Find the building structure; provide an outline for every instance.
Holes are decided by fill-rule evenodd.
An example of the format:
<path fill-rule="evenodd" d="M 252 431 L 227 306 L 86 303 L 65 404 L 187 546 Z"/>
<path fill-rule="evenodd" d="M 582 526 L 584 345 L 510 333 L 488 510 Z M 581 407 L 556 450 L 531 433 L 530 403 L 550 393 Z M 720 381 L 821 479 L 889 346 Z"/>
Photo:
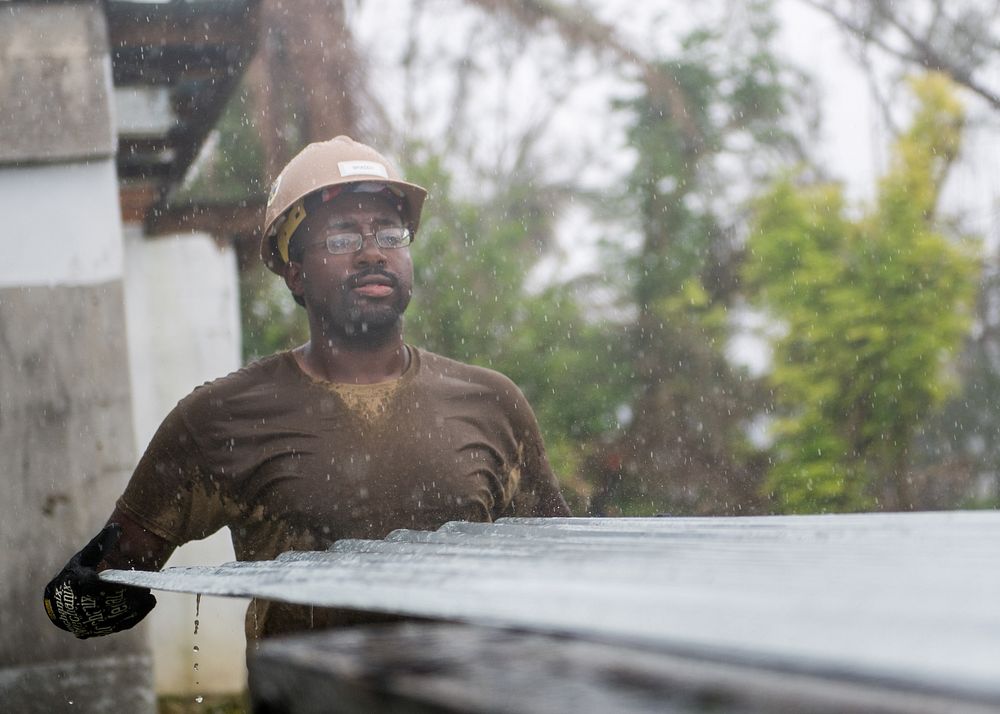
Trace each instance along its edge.
<path fill-rule="evenodd" d="M 156 218 L 170 215 L 169 199 L 191 165 L 255 49 L 257 0 L 174 0 L 160 3 L 87 0 L 54 2 L 20 0 L 0 5 L 0 208 L 5 216 L 4 259 L 0 264 L 0 502 L 5 506 L 0 538 L 7 577 L 0 586 L 3 638 L 0 647 L 0 711 L 154 712 L 152 654 L 147 623 L 117 637 L 78 641 L 48 624 L 39 600 L 43 586 L 71 554 L 101 528 L 155 424 L 192 385 L 240 365 L 236 260 L 224 237 L 181 227 L 156 242 L 149 241 Z M 169 623 L 170 602 L 162 603 L 155 653 L 181 652 L 164 641 L 169 632 L 192 632 L 193 601 L 184 597 L 183 629 Z M 160 659 L 158 671 L 161 687 L 183 688 L 178 665 Z M 227 558 L 216 546 L 198 563 Z M 202 672 L 203 679 L 218 682 L 226 678 Z"/>

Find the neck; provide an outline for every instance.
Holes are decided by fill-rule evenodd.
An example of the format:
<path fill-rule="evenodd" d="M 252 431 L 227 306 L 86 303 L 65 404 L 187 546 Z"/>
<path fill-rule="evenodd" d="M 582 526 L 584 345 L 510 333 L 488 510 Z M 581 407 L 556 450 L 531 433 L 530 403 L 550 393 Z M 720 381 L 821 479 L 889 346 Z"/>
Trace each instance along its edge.
<path fill-rule="evenodd" d="M 377 333 L 366 333 L 358 335 L 334 334 L 326 330 L 311 330 L 310 341 L 293 351 L 301 369 L 314 378 L 337 383 L 370 384 L 396 379 L 405 371 L 409 362 L 409 353 L 403 342 L 401 321 L 391 328 Z"/>

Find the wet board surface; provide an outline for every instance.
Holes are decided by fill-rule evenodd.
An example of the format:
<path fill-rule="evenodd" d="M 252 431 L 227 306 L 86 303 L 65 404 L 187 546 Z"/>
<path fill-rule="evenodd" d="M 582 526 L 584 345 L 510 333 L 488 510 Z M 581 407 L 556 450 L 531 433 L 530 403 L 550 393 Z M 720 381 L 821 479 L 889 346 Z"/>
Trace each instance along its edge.
<path fill-rule="evenodd" d="M 933 513 L 725 518 L 578 519 L 504 519 L 493 524 L 450 523 L 435 532 L 397 531 L 381 541 L 339 541 L 330 551 L 289 553 L 273 561 L 169 569 L 163 572 L 105 571 L 104 580 L 174 591 L 271 599 L 318 606 L 343 607 L 614 642 L 741 666 L 870 682 L 1000 707 L 1000 512 Z"/>
<path fill-rule="evenodd" d="M 255 712 L 307 714 L 367 714 L 374 711 L 563 714 L 590 712 L 625 714 L 691 714 L 707 712 L 733 714 L 773 714 L 777 712 L 825 714 L 983 714 L 997 711 L 989 702 L 962 701 L 925 692 L 900 689 L 886 683 L 754 667 L 609 642 L 467 625 L 409 623 L 359 627 L 265 641 L 250 662 L 251 700 Z"/>

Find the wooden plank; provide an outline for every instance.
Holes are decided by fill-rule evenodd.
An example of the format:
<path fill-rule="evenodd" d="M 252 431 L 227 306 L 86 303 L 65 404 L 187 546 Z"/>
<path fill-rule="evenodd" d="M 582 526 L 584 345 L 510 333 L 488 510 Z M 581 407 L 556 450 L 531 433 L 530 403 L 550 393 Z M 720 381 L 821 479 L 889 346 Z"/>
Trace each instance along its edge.
<path fill-rule="evenodd" d="M 256 711 L 300 713 L 318 712 L 427 711 L 557 714 L 604 712 L 631 714 L 672 712 L 676 714 L 724 711 L 731 714 L 786 712 L 892 714 L 983 714 L 997 711 L 991 703 L 896 688 L 892 684 L 802 672 L 781 672 L 619 644 L 470 626 L 410 623 L 353 628 L 349 630 L 265 642 L 250 662 L 251 699 Z"/>
<path fill-rule="evenodd" d="M 243 46 L 249 33 L 252 37 L 256 31 L 257 7 L 259 0 L 201 0 L 197 2 L 175 2 L 169 3 L 125 2 L 119 0 L 107 3 L 106 13 L 112 48 L 138 47 L 153 48 L 177 46 L 203 47 L 217 45 Z"/>
<path fill-rule="evenodd" d="M 262 228 L 264 216 L 265 198 L 261 197 L 236 203 L 171 205 L 147 215 L 145 230 L 147 236 L 154 237 L 193 231 L 204 232 L 221 239 L 228 239 L 243 235 L 257 239 Z"/>

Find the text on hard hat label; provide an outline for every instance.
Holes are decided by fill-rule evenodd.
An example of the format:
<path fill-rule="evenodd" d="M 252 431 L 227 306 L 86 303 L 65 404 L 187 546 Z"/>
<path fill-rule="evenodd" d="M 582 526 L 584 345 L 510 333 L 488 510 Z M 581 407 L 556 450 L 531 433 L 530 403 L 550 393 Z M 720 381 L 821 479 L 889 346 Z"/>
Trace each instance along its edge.
<path fill-rule="evenodd" d="M 380 163 L 369 161 L 343 161 L 337 163 L 341 176 L 345 177 L 359 175 L 378 176 L 388 179 L 388 174 L 386 168 Z"/>

